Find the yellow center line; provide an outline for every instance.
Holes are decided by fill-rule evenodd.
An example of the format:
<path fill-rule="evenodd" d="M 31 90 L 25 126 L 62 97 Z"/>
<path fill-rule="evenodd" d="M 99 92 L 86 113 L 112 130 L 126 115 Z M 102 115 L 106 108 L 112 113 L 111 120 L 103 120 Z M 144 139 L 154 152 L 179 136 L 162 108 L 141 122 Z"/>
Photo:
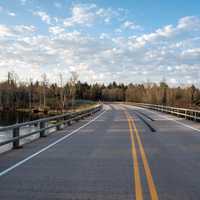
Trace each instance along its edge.
<path fill-rule="evenodd" d="M 134 130 L 136 137 L 139 147 L 139 148 L 141 155 L 143 163 L 146 176 L 147 177 L 147 181 L 151 197 L 152 200 L 159 200 L 158 194 L 156 188 L 152 175 L 148 162 L 146 154 L 142 143 L 139 135 L 138 130 L 135 124 L 135 122 L 133 118 L 132 117 L 130 121 L 132 122 Z"/>
<path fill-rule="evenodd" d="M 131 150 L 133 162 L 134 172 L 135 191 L 136 196 L 136 200 L 143 200 L 142 187 L 140 176 L 139 170 L 138 159 L 137 155 L 135 142 L 134 138 L 133 131 L 131 123 L 131 119 L 128 117 L 127 113 L 125 113 L 128 121 L 129 128 L 130 132 L 129 130 L 131 141 Z"/>

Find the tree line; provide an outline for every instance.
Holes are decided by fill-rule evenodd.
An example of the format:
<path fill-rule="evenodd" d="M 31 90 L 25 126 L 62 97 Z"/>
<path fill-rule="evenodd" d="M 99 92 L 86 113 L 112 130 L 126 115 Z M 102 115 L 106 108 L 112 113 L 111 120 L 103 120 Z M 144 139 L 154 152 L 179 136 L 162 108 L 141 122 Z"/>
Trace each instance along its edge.
<path fill-rule="evenodd" d="M 192 108 L 198 108 L 200 105 L 200 90 L 193 85 L 186 87 L 170 87 L 164 81 L 158 84 L 153 83 L 137 84 L 127 84 L 113 82 L 107 85 L 97 83 L 93 84 L 89 84 L 86 82 L 79 81 L 77 73 L 72 73 L 70 80 L 64 83 L 62 74 L 59 75 L 59 83 L 49 83 L 45 74 L 42 77 L 42 81 L 37 81 L 33 82 L 31 79 L 28 83 L 18 81 L 15 73 L 9 71 L 7 80 L 0 82 L 0 110 L 14 110 L 20 108 L 28 109 L 39 108 L 47 109 L 64 110 L 73 105 L 77 100 L 108 101 L 123 101 L 139 103 L 147 103 L 165 105 Z"/>

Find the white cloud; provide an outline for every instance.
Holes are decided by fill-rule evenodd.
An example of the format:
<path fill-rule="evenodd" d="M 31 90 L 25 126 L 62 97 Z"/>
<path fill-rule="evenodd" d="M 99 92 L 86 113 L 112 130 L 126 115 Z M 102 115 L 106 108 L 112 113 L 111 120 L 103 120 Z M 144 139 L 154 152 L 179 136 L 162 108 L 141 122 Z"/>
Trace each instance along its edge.
<path fill-rule="evenodd" d="M 105 23 L 109 23 L 112 19 L 120 17 L 120 12 L 114 10 L 110 8 L 104 9 L 106 8 L 98 8 L 95 13 L 96 15 L 102 19 L 103 19 L 103 20 Z"/>
<path fill-rule="evenodd" d="M 21 34 L 29 33 L 33 33 L 37 31 L 37 28 L 36 27 L 32 25 L 28 26 L 22 25 L 16 25 L 14 29 L 16 31 Z"/>
<path fill-rule="evenodd" d="M 36 16 L 39 16 L 40 17 L 42 21 L 46 22 L 47 24 L 51 24 L 51 18 L 46 12 L 42 11 L 36 11 L 32 13 Z"/>
<path fill-rule="evenodd" d="M 178 22 L 177 26 L 168 25 L 162 28 L 158 29 L 154 32 L 147 34 L 143 34 L 142 36 L 135 38 L 135 41 L 133 41 L 133 46 L 138 47 L 142 47 L 147 44 L 149 44 L 153 42 L 160 41 L 169 40 L 174 38 L 175 40 L 179 36 L 185 37 L 189 32 L 193 32 L 198 31 L 200 32 L 200 19 L 197 17 L 191 16 L 193 17 L 188 16 L 188 17 L 181 18 Z M 187 35 L 186 37 L 188 37 Z"/>
<path fill-rule="evenodd" d="M 10 11 L 6 9 L 2 6 L 0 6 L 0 12 L 1 12 L 7 15 L 14 17 L 16 16 L 16 13 Z"/>
<path fill-rule="evenodd" d="M 92 12 L 95 7 L 96 9 L 96 5 L 94 4 L 90 5 L 84 4 L 74 4 L 71 10 L 72 16 L 68 18 L 65 19 L 63 24 L 64 24 L 65 27 L 70 27 L 78 24 L 79 25 L 91 26 L 93 21 L 95 20 L 95 17 L 94 12 Z"/>
<path fill-rule="evenodd" d="M 43 35 L 38 34 L 37 27 L 21 25 L 9 27 L 4 25 L 0 25 L 0 70 L 5 73 L 9 70 L 14 70 L 25 79 L 28 75 L 37 78 L 44 72 L 47 71 L 50 80 L 54 80 L 56 71 L 64 72 L 66 76 L 70 76 L 70 71 L 76 70 L 79 74 L 82 81 L 91 81 L 108 82 L 112 81 L 127 82 L 141 82 L 151 78 L 151 81 L 159 82 L 165 73 L 166 80 L 173 84 L 179 84 L 187 80 L 187 83 L 197 83 L 200 73 L 198 74 L 200 63 L 200 28 L 198 28 L 200 24 L 198 18 L 185 17 L 179 20 L 176 25 L 167 25 L 150 33 L 142 34 L 138 36 L 113 35 L 105 31 L 95 35 L 91 35 L 75 28 L 70 30 L 62 25 L 57 24 L 48 26 L 49 34 Z M 96 12 L 100 9 L 91 4 L 89 12 L 85 12 L 86 8 L 74 11 L 73 15 L 68 19 L 73 19 L 71 26 L 82 23 L 85 24 L 91 24 L 96 22 L 86 17 L 92 12 L 95 19 L 101 15 L 103 11 Z M 0 76 L 4 76 L 2 72 Z"/>
<path fill-rule="evenodd" d="M 71 9 L 71 17 L 66 18 L 63 23 L 65 27 L 72 27 L 77 25 L 90 27 L 91 26 L 97 21 L 101 22 L 102 21 L 107 24 L 110 23 L 111 20 L 120 16 L 120 13 L 109 8 L 105 9 L 106 8 L 100 8 L 95 4 L 74 4 Z"/>
<path fill-rule="evenodd" d="M 8 27 L 4 25 L 0 25 L 0 37 L 10 36 L 13 35 L 13 31 Z"/>
<path fill-rule="evenodd" d="M 122 26 L 123 28 L 128 29 L 134 30 L 137 29 L 141 29 L 141 27 L 135 23 L 131 21 L 125 21 Z"/>
<path fill-rule="evenodd" d="M 49 27 L 49 32 L 55 34 L 56 35 L 64 33 L 65 29 L 59 26 L 53 26 Z"/>
<path fill-rule="evenodd" d="M 99 38 L 103 40 L 108 39 L 110 39 L 110 35 L 106 33 L 101 33 L 99 37 Z"/>
<path fill-rule="evenodd" d="M 200 57 L 200 48 L 195 48 L 193 49 L 189 49 L 185 50 L 182 52 L 183 56 L 189 55 L 198 56 Z"/>
<path fill-rule="evenodd" d="M 184 29 L 191 30 L 191 29 L 195 30 L 199 30 L 200 28 L 200 19 L 198 17 L 194 16 L 187 16 L 182 18 L 181 18 L 178 23 L 177 29 Z"/>
<path fill-rule="evenodd" d="M 14 17 L 17 15 L 13 12 L 8 12 L 8 15 Z"/>

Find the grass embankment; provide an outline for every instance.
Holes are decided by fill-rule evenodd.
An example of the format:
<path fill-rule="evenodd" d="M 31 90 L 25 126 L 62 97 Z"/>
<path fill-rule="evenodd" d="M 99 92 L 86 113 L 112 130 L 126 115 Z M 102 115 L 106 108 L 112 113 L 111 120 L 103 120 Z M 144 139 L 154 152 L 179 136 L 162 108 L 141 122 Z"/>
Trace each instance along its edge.
<path fill-rule="evenodd" d="M 41 115 L 49 115 L 47 116 L 57 115 L 70 112 L 76 112 L 91 108 L 97 105 L 98 103 L 98 102 L 83 100 L 76 100 L 74 104 L 74 106 L 70 105 L 70 103 L 67 107 L 69 108 L 63 110 L 49 109 L 50 108 L 43 109 L 39 108 L 37 109 L 37 113 L 34 114 Z M 15 111 L 22 112 L 31 112 L 35 111 L 33 109 L 25 108 L 19 108 Z"/>

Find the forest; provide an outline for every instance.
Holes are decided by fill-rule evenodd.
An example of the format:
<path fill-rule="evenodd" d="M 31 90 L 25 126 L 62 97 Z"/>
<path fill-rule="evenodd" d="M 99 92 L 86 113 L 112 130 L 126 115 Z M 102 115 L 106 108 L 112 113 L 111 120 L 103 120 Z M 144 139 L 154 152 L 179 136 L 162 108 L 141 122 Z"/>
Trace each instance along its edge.
<path fill-rule="evenodd" d="M 37 81 L 33 82 L 31 79 L 28 83 L 18 81 L 14 72 L 9 72 L 6 80 L 0 82 L 0 110 L 30 109 L 44 109 L 65 110 L 74 104 L 75 101 L 80 100 L 103 101 L 117 101 L 141 103 L 147 103 L 156 104 L 198 109 L 200 105 L 200 89 L 192 85 L 185 87 L 169 87 L 165 81 L 163 81 L 158 84 L 153 83 L 135 84 L 131 83 L 127 85 L 126 84 L 113 82 L 107 85 L 95 83 L 96 84 L 89 84 L 78 80 L 78 75 L 72 72 L 70 80 L 63 84 L 63 78 L 60 73 L 60 79 L 58 83 L 49 83 L 45 74 L 42 77 L 42 81 Z"/>

